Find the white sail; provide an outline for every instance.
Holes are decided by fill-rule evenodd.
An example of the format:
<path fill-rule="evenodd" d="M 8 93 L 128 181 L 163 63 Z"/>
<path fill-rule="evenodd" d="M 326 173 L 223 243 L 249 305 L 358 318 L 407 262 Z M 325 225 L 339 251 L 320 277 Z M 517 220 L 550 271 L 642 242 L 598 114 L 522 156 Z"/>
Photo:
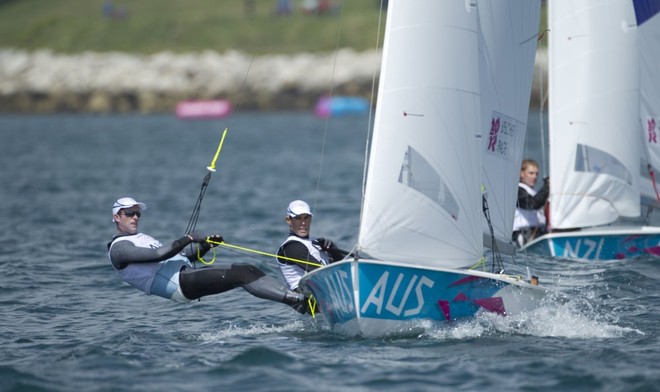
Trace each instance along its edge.
<path fill-rule="evenodd" d="M 633 0 L 637 20 L 638 30 L 638 35 L 640 78 L 640 116 L 643 145 L 642 164 L 640 169 L 642 177 L 641 186 L 643 204 L 656 206 L 660 204 L 659 196 L 660 184 L 656 183 L 660 180 L 660 1 L 654 0 Z M 651 164 L 655 179 L 651 177 L 647 165 Z"/>
<path fill-rule="evenodd" d="M 639 81 L 635 14 L 631 0 L 582 0 L 560 1 L 549 1 L 549 98 L 550 162 L 550 221 L 554 229 L 592 226 L 610 223 L 621 217 L 634 217 L 640 215 L 639 168 L 640 147 L 638 142 L 639 116 Z"/>
<path fill-rule="evenodd" d="M 517 195 L 518 183 L 527 122 L 540 15 L 540 1 L 520 0 L 487 0 L 478 2 L 480 34 L 481 123 L 483 160 L 483 184 L 495 238 L 500 242 L 510 243 Z M 483 230 L 486 235 L 490 237 L 490 228 L 486 225 Z M 484 246 L 490 246 L 490 241 L 485 241 Z"/>
<path fill-rule="evenodd" d="M 359 250 L 375 258 L 423 265 L 456 268 L 473 265 L 481 258 L 483 251 L 481 197 L 480 117 L 478 32 L 476 4 L 463 0 L 411 0 L 391 2 L 388 12 L 375 120 L 369 159 L 359 235 Z"/>

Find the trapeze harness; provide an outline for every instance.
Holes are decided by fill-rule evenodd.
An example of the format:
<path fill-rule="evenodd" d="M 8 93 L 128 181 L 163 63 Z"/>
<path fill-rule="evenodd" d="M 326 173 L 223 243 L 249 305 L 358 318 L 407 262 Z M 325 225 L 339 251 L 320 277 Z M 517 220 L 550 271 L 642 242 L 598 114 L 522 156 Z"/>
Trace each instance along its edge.
<path fill-rule="evenodd" d="M 282 263 L 277 259 L 282 274 L 290 289 L 295 290 L 298 288 L 299 282 L 306 272 L 305 268 L 294 262 L 288 263 Z M 328 265 L 331 261 L 330 255 L 326 252 L 320 250 L 312 244 L 312 241 L 308 238 L 302 238 L 291 234 L 284 242 L 281 246 L 280 249 L 289 243 L 295 241 L 302 243 L 308 250 L 309 254 L 323 265 Z"/>
<path fill-rule="evenodd" d="M 179 254 L 161 262 L 132 263 L 121 269 L 114 268 L 125 282 L 149 295 L 156 295 L 168 299 L 184 302 L 191 301 L 182 294 L 179 282 L 179 272 L 184 267 L 193 267 L 187 258 Z M 120 241 L 129 241 L 138 247 L 154 249 L 161 247 L 162 245 L 159 241 L 148 235 L 141 233 L 133 235 L 116 237 L 111 243 L 108 249 L 108 256 L 110 259 L 110 251 L 113 245 Z"/>

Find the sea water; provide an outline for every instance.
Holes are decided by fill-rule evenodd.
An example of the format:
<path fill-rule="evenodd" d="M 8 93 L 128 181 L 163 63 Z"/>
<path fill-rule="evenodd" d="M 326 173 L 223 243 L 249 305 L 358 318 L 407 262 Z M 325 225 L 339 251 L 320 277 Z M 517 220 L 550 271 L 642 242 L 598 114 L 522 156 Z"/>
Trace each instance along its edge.
<path fill-rule="evenodd" d="M 645 258 L 609 263 L 579 263 L 520 255 L 505 260 L 507 269 L 540 276 L 541 283 L 560 291 L 569 301 L 553 303 L 518 318 L 484 314 L 474 320 L 440 325 L 426 324 L 424 329 L 380 339 L 349 338 L 332 333 L 321 319 L 312 320 L 281 304 L 257 299 L 241 289 L 185 304 L 148 296 L 122 283 L 107 259 L 106 246 L 114 231 L 110 210 L 114 199 L 129 195 L 149 205 L 140 220 L 140 229 L 166 242 L 182 237 L 224 129 L 229 129 L 202 203 L 197 231 L 222 234 L 227 243 L 266 253 L 274 252 L 287 235 L 284 213 L 289 200 L 306 199 L 314 210 L 313 236 L 325 236 L 348 248 L 356 241 L 367 133 L 370 126 L 369 116 L 318 119 L 307 113 L 236 113 L 223 121 L 181 121 L 172 116 L 10 115 L 0 116 L 0 221 L 0 264 L 3 276 L 0 282 L 0 391 L 163 391 L 167 390 L 320 391 L 471 391 L 475 390 L 582 391 L 651 391 L 660 386 L 660 272 L 657 259 Z M 272 257 L 220 247 L 213 262 L 217 263 L 252 262 L 274 277 L 280 278 Z M 525 155 L 542 161 L 539 114 L 531 113 Z"/>

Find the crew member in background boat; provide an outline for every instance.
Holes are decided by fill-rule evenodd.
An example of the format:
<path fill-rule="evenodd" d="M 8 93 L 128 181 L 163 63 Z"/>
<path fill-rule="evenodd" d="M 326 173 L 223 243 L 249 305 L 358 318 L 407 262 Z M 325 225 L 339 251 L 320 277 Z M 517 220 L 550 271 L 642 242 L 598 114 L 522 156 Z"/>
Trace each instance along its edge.
<path fill-rule="evenodd" d="M 512 238 L 517 245 L 521 247 L 526 243 L 539 236 L 547 233 L 546 219 L 544 207 L 549 195 L 549 177 L 544 178 L 544 183 L 538 193 L 534 188 L 538 178 L 539 171 L 539 167 L 537 162 L 531 159 L 524 159 L 521 166 L 520 179 L 518 190 L 517 206 L 516 206 Z"/>
<path fill-rule="evenodd" d="M 223 237 L 219 235 L 212 235 L 208 237 L 195 232 L 189 233 L 170 244 L 166 245 L 146 234 L 138 232 L 138 224 L 142 211 L 146 209 L 146 205 L 129 197 L 119 198 L 114 204 L 112 211 L 117 232 L 108 246 L 108 255 L 112 264 L 123 280 L 132 286 L 148 294 L 183 302 L 197 299 L 209 295 L 222 293 L 240 287 L 257 297 L 287 304 L 300 313 L 308 312 L 307 302 L 303 295 L 289 290 L 275 278 L 270 277 L 255 266 L 248 264 L 232 264 L 215 267 L 204 266 L 199 268 L 194 267 L 194 261 L 205 254 L 219 242 L 223 242 Z M 195 245 L 187 247 L 190 243 Z"/>
<path fill-rule="evenodd" d="M 313 241 L 309 238 L 312 220 L 312 215 L 309 205 L 301 200 L 295 200 L 289 204 L 285 218 L 290 230 L 289 236 L 280 247 L 276 255 L 286 257 L 286 259 L 278 256 L 277 260 L 284 279 L 291 290 L 298 290 L 299 281 L 306 273 L 315 269 L 346 257 L 350 253 L 338 248 L 330 239 L 318 238 Z"/>

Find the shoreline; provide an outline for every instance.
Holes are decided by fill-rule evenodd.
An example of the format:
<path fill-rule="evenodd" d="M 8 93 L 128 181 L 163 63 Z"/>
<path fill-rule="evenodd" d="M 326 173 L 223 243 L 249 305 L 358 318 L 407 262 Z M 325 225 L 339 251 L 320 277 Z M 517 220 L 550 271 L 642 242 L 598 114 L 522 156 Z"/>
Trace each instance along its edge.
<path fill-rule="evenodd" d="M 357 52 L 351 49 L 344 49 L 331 53 L 303 53 L 295 55 L 268 55 L 254 56 L 237 51 L 221 53 L 210 51 L 187 54 L 162 52 L 151 55 L 133 55 L 119 52 L 107 53 L 86 52 L 72 55 L 55 53 L 49 50 L 27 51 L 0 48 L 0 113 L 55 113 L 59 112 L 80 113 L 173 113 L 177 103 L 184 100 L 228 99 L 237 110 L 312 110 L 320 96 L 329 94 L 359 96 L 369 99 L 372 93 L 372 81 L 377 78 L 380 67 L 380 51 Z M 547 82 L 545 50 L 537 50 L 530 108 L 539 108 L 540 76 Z"/>

